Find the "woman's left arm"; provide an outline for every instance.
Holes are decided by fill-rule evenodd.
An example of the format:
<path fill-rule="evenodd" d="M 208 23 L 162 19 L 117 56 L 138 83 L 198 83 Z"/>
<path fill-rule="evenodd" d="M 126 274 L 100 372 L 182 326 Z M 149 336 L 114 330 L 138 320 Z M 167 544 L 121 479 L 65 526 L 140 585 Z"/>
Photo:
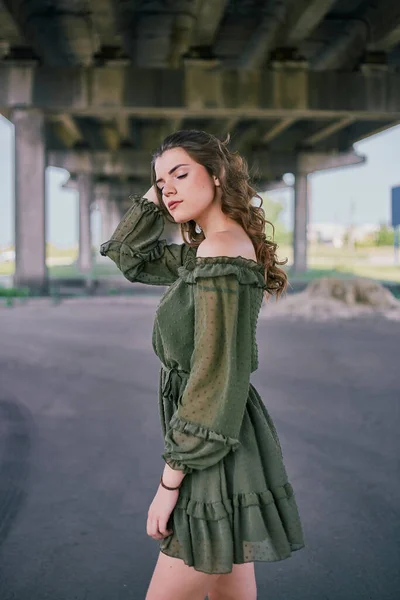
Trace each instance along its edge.
<path fill-rule="evenodd" d="M 147 534 L 155 539 L 162 539 L 173 533 L 167 527 L 169 518 L 175 506 L 179 496 L 179 490 L 167 490 L 160 484 L 148 512 L 147 527 Z M 180 486 L 186 474 L 181 471 L 171 469 L 167 463 L 162 476 L 163 482 L 167 487 L 176 487 Z"/>
<path fill-rule="evenodd" d="M 176 410 L 170 421 L 165 438 L 164 460 L 173 469 L 179 469 L 186 473 L 211 467 L 240 446 L 239 437 L 249 391 L 252 356 L 252 343 L 251 300 L 250 285 L 241 285 L 235 273 L 201 278 L 194 285 L 194 308 L 195 315 L 194 338 L 194 348 L 190 363 L 190 374 Z"/>

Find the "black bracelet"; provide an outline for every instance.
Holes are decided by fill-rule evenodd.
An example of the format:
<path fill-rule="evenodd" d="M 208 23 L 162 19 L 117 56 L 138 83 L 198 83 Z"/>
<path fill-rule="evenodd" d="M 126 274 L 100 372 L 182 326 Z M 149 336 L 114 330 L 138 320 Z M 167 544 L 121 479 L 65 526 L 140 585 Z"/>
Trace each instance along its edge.
<path fill-rule="evenodd" d="M 166 486 L 163 482 L 162 475 L 160 481 L 160 482 L 162 486 L 163 487 L 168 490 L 170 491 L 174 491 L 175 490 L 180 489 L 181 485 L 181 484 L 177 487 L 170 487 Z"/>

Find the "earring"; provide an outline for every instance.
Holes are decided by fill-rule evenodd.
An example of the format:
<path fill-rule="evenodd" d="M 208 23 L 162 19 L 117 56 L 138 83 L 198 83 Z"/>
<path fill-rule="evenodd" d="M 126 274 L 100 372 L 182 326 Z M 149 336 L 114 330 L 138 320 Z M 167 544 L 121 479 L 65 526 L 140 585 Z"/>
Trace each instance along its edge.
<path fill-rule="evenodd" d="M 202 232 L 202 228 L 196 223 L 195 229 L 196 233 L 200 233 Z"/>

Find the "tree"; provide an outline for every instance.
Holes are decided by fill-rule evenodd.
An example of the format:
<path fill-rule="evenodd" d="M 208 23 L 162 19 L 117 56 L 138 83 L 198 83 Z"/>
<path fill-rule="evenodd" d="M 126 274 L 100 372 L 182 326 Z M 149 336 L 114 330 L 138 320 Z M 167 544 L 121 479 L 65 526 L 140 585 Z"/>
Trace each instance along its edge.
<path fill-rule="evenodd" d="M 378 246 L 388 246 L 394 244 L 394 230 L 386 225 L 387 224 L 382 223 L 376 235 L 375 244 Z"/>
<path fill-rule="evenodd" d="M 285 209 L 285 204 L 281 201 L 271 200 L 267 195 L 260 193 L 259 195 L 262 197 L 263 201 L 262 207 L 265 213 L 265 218 L 272 223 L 275 229 L 274 241 L 280 244 L 286 244 L 291 243 L 292 233 L 288 231 L 282 220 L 283 213 Z M 273 234 L 273 231 L 270 225 L 266 225 L 266 236 L 272 238 Z"/>

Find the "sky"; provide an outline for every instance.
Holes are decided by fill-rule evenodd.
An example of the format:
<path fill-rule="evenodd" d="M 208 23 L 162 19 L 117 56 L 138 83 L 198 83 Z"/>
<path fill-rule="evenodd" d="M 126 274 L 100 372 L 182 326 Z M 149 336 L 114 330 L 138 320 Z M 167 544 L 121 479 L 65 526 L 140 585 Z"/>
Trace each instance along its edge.
<path fill-rule="evenodd" d="M 312 223 L 362 224 L 367 223 L 376 224 L 383 223 L 390 224 L 391 188 L 400 184 L 400 125 L 355 144 L 356 152 L 366 156 L 366 164 L 316 173 L 310 176 L 312 205 L 310 219 Z M 78 196 L 76 191 L 61 188 L 62 184 L 68 179 L 68 171 L 51 167 L 46 170 L 46 232 L 48 241 L 61 248 L 70 247 L 77 244 L 78 232 Z M 0 248 L 13 244 L 14 238 L 14 194 L 13 190 L 14 172 L 14 134 L 12 124 L 0 115 Z M 271 199 L 281 201 L 285 207 L 283 218 L 285 225 L 291 229 L 293 225 L 293 191 L 288 189 L 268 193 Z M 92 219 L 94 244 L 100 243 L 100 216 L 95 213 Z"/>

